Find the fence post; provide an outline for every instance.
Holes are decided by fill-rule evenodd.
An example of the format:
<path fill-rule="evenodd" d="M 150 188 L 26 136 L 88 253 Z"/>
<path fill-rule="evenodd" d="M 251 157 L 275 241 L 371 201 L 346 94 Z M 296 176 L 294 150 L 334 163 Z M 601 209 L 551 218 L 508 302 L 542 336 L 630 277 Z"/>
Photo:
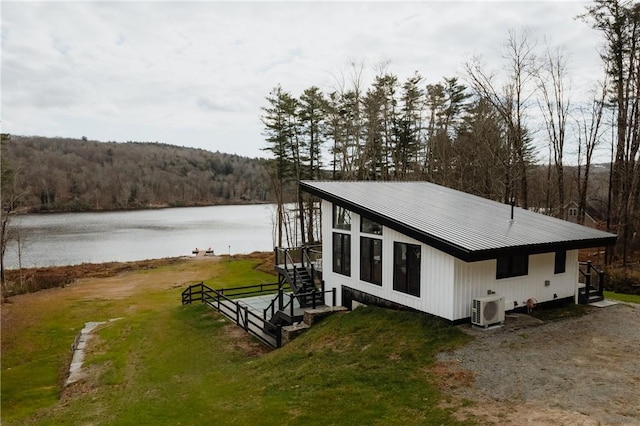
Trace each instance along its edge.
<path fill-rule="evenodd" d="M 280 324 L 278 324 L 276 328 L 276 347 L 279 348 L 282 346 L 282 325 Z"/>
<path fill-rule="evenodd" d="M 315 309 L 316 307 L 317 290 L 314 288 L 312 291 L 312 298 L 313 296 L 312 303 L 312 308 Z"/>
<path fill-rule="evenodd" d="M 332 306 L 336 306 L 336 287 L 332 288 Z"/>
<path fill-rule="evenodd" d="M 249 332 L 248 321 L 248 308 L 246 305 L 244 308 L 245 315 L 244 324 L 245 331 Z"/>
<path fill-rule="evenodd" d="M 585 295 L 588 302 L 591 285 L 591 273 L 592 265 L 591 261 L 587 261 L 587 270 L 585 276 Z"/>
<path fill-rule="evenodd" d="M 294 309 L 295 297 L 293 294 L 289 294 L 290 300 L 290 313 L 292 319 L 294 315 Z"/>

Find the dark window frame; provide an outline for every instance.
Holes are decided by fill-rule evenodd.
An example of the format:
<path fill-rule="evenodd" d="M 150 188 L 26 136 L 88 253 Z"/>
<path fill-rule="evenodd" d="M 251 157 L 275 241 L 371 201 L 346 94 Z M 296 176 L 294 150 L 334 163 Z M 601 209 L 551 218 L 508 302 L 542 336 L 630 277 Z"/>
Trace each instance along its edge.
<path fill-rule="evenodd" d="M 554 263 L 554 274 L 561 274 L 566 272 L 566 258 L 567 254 L 566 250 L 561 250 L 563 251 L 557 251 L 555 252 Z"/>
<path fill-rule="evenodd" d="M 351 235 L 349 234 L 334 232 L 332 238 L 333 272 L 350 277 L 351 275 Z"/>
<path fill-rule="evenodd" d="M 394 242 L 394 253 L 393 262 L 394 266 L 393 277 L 393 289 L 397 291 L 417 297 L 420 297 L 421 277 L 421 246 L 407 243 Z"/>
<path fill-rule="evenodd" d="M 498 258 L 496 264 L 496 279 L 502 279 L 523 276 L 528 276 L 529 255 L 516 255 Z"/>
<path fill-rule="evenodd" d="M 380 239 L 362 236 L 360 238 L 360 280 L 377 285 L 382 286 L 382 240 Z"/>

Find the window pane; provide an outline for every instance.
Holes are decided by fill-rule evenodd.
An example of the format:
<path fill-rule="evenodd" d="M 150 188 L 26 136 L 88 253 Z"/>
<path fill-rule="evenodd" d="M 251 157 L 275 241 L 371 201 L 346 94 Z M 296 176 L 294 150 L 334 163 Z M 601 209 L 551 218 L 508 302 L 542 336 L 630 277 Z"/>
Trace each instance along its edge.
<path fill-rule="evenodd" d="M 399 291 L 406 292 L 406 275 L 406 244 L 399 243 L 395 242 L 394 245 L 394 278 L 393 289 Z"/>
<path fill-rule="evenodd" d="M 416 296 L 420 296 L 420 246 L 412 245 L 408 245 L 408 251 L 407 255 L 408 273 L 407 292 L 412 295 Z"/>
<path fill-rule="evenodd" d="M 349 230 L 351 229 L 351 212 L 348 210 L 340 206 L 333 204 L 333 224 L 334 228 L 338 229 Z"/>
<path fill-rule="evenodd" d="M 555 253 L 555 260 L 554 273 L 557 274 L 564 273 L 566 270 L 566 251 L 559 251 Z"/>
<path fill-rule="evenodd" d="M 333 271 L 345 275 L 350 276 L 350 234 L 333 233 Z"/>
<path fill-rule="evenodd" d="M 360 264 L 361 270 L 360 275 L 360 279 L 374 284 L 382 285 L 382 241 L 377 239 L 365 237 L 361 237 L 361 257 Z"/>
<path fill-rule="evenodd" d="M 370 220 L 362 216 L 361 221 L 361 232 L 366 233 L 380 235 L 382 235 L 382 226 L 376 222 Z"/>
<path fill-rule="evenodd" d="M 372 254 L 370 249 L 371 245 L 371 239 L 362 237 L 361 240 L 361 251 L 360 274 L 360 279 L 364 281 L 370 282 L 372 280 L 371 276 L 372 262 Z"/>
<path fill-rule="evenodd" d="M 337 233 L 333 233 L 333 271 L 341 274 L 342 268 L 342 241 L 341 234 Z"/>
<path fill-rule="evenodd" d="M 379 285 L 382 285 L 382 240 L 373 239 L 373 263 L 372 278 L 372 282 Z"/>
<path fill-rule="evenodd" d="M 341 234 L 343 238 L 343 270 L 342 274 L 350 277 L 351 273 L 350 267 L 351 265 L 351 258 L 350 253 L 351 255 L 350 240 L 350 235 L 346 234 Z"/>
<path fill-rule="evenodd" d="M 522 276 L 528 274 L 528 255 L 523 255 L 525 256 L 519 255 L 521 256 L 513 256 L 513 267 L 512 276 Z"/>
<path fill-rule="evenodd" d="M 497 259 L 496 279 L 508 278 L 511 277 L 523 276 L 528 274 L 528 255 L 514 255 L 516 256 L 505 257 Z"/>
<path fill-rule="evenodd" d="M 510 268 L 510 258 L 506 257 L 502 257 L 504 258 L 498 258 L 497 261 L 497 268 L 496 277 L 497 279 L 506 278 L 510 276 L 509 274 Z"/>
<path fill-rule="evenodd" d="M 420 297 L 420 268 L 421 246 L 395 242 L 394 245 L 394 290 L 399 291 Z"/>

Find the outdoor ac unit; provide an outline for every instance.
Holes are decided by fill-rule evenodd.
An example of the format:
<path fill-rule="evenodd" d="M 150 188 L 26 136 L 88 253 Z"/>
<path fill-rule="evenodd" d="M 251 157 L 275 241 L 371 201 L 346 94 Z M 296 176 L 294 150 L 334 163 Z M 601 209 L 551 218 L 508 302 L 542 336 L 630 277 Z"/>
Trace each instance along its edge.
<path fill-rule="evenodd" d="M 486 327 L 493 324 L 504 322 L 505 317 L 504 298 L 503 296 L 492 295 L 487 297 L 479 298 L 473 300 L 472 311 L 472 324 Z"/>

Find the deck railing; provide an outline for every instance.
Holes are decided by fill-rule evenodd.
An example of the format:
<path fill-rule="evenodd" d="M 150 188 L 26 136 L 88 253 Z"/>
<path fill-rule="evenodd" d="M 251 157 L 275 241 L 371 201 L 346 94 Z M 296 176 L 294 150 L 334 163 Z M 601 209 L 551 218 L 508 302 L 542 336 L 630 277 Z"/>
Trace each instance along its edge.
<path fill-rule="evenodd" d="M 223 293 L 233 293 L 234 296 L 259 293 L 258 291 L 246 292 L 245 290 L 252 288 L 257 288 L 268 285 L 264 284 L 253 286 L 249 286 L 225 289 L 213 289 L 201 283 L 189 286 L 182 294 L 182 304 L 189 304 L 195 301 L 201 301 L 226 316 L 262 342 L 270 347 L 279 348 L 282 344 L 282 339 L 281 326 L 271 324 L 263 318 L 253 312 L 246 306 L 240 304 Z M 268 338 L 263 332 L 267 329 L 272 331 L 274 335 L 273 339 Z M 235 292 L 232 290 L 240 290 L 240 292 Z M 276 289 L 279 284 L 275 283 Z"/>
<path fill-rule="evenodd" d="M 279 290 L 279 283 L 262 283 L 260 284 L 228 288 L 224 288 L 215 290 L 228 297 L 233 297 L 244 296 L 254 294 L 267 294 L 271 292 L 274 293 Z M 188 304 L 194 301 L 202 300 L 203 294 L 200 286 L 210 288 L 203 283 L 195 284 L 186 289 L 182 294 L 182 304 Z"/>
<path fill-rule="evenodd" d="M 325 300 L 325 294 L 331 293 L 332 299 L 331 306 L 336 306 L 336 289 L 332 288 L 331 290 L 321 290 L 323 291 L 314 290 L 310 292 L 294 294 L 292 293 L 285 293 L 281 290 L 279 290 L 278 294 L 267 307 L 263 312 L 263 319 L 266 321 L 274 316 L 276 311 L 288 312 L 290 317 L 294 317 L 295 305 L 295 300 L 297 300 L 299 306 L 301 306 L 301 302 L 305 300 L 304 298 L 308 296 L 312 296 L 312 303 L 311 308 L 315 309 L 318 305 L 318 296 L 322 295 L 322 300 Z M 286 304 L 284 299 L 288 299 Z M 276 302 L 278 307 L 276 310 Z"/>
<path fill-rule="evenodd" d="M 314 245 L 312 246 L 306 246 L 291 248 L 274 247 L 274 252 L 275 264 L 280 266 L 288 273 L 292 273 L 293 277 L 294 285 L 296 285 L 300 275 L 296 271 L 296 265 L 300 265 L 305 268 L 314 281 L 321 277 L 322 267 L 322 245 Z"/>

